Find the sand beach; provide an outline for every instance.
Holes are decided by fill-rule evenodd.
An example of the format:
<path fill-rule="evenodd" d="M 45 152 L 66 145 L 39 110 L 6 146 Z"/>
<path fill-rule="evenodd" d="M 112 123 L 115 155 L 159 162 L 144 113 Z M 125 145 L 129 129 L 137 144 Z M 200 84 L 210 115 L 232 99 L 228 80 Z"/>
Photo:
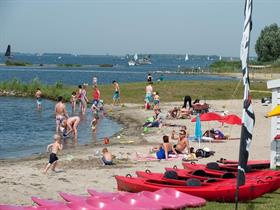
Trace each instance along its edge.
<path fill-rule="evenodd" d="M 59 163 L 58 168 L 63 169 L 61 173 L 56 173 L 49 171 L 47 175 L 41 173 L 48 160 L 48 154 L 14 160 L 0 160 L 0 203 L 5 204 L 30 205 L 32 204 L 30 197 L 35 196 L 50 199 L 61 199 L 57 193 L 61 191 L 82 195 L 87 195 L 86 189 L 90 188 L 105 191 L 117 191 L 114 175 L 125 175 L 130 172 L 133 176 L 136 170 L 143 170 L 148 169 L 155 172 L 162 172 L 165 167 L 171 167 L 174 165 L 181 167 L 181 160 L 141 161 L 136 161 L 136 152 L 143 154 L 149 154 L 149 151 L 152 146 L 161 143 L 163 134 L 170 135 L 174 128 L 177 132 L 180 127 L 163 126 L 161 129 L 157 128 L 152 128 L 147 132 L 143 132 L 142 124 L 144 123 L 145 118 L 153 115 L 153 111 L 146 111 L 140 104 L 125 104 L 122 106 L 113 107 L 112 111 L 108 111 L 108 115 L 117 121 L 123 124 L 123 128 L 120 133 L 110 138 L 110 143 L 107 147 L 116 157 L 115 161 L 116 165 L 110 166 L 102 166 L 95 154 L 105 146 L 101 144 L 80 146 L 76 148 L 64 150 L 59 155 Z M 253 104 L 256 117 L 256 122 L 250 152 L 249 159 L 269 159 L 270 155 L 270 120 L 264 117 L 267 112 L 271 110 L 270 106 L 262 106 L 260 100 L 254 100 Z M 226 140 L 219 143 L 203 142 L 200 147 L 207 147 L 216 152 L 215 155 L 209 158 L 200 159 L 198 163 L 204 163 L 217 160 L 222 157 L 228 159 L 237 159 L 239 148 L 240 126 L 235 126 L 221 127 L 221 123 L 211 122 L 202 122 L 202 127 L 203 131 L 211 127 L 218 128 L 235 140 Z M 208 100 L 212 111 L 227 111 L 241 116 L 242 106 L 242 100 Z M 181 119 L 177 120 L 167 120 L 167 123 L 182 125 L 186 125 L 190 135 L 194 134 L 195 123 L 193 123 L 188 119 Z M 162 112 L 165 113 L 173 107 L 182 105 L 181 102 L 161 103 Z M 190 141 L 190 145 L 197 149 L 199 143 Z"/>

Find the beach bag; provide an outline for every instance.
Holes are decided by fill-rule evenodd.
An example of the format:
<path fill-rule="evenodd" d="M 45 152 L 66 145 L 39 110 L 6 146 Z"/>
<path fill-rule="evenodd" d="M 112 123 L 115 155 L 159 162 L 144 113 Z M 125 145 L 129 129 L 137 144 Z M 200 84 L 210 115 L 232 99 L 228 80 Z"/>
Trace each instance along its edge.
<path fill-rule="evenodd" d="M 202 149 L 198 149 L 197 151 L 196 149 L 195 155 L 196 153 L 196 157 L 206 158 L 211 156 L 211 153 Z"/>

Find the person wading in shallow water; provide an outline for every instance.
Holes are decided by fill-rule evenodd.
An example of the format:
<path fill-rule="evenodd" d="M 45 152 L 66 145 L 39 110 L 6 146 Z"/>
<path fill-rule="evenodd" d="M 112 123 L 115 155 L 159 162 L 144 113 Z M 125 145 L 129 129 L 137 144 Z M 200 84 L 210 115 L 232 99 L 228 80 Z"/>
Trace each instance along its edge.
<path fill-rule="evenodd" d="M 63 101 L 63 97 L 61 96 L 59 96 L 57 100 L 58 100 L 57 104 L 55 105 L 55 109 L 56 125 L 56 132 L 57 134 L 59 132 L 59 128 L 62 122 L 65 118 L 68 118 L 68 116 L 67 112 L 66 107 Z"/>
<path fill-rule="evenodd" d="M 42 93 L 40 89 L 41 88 L 37 88 L 37 90 L 35 94 L 36 99 L 37 107 L 38 110 L 42 109 Z"/>

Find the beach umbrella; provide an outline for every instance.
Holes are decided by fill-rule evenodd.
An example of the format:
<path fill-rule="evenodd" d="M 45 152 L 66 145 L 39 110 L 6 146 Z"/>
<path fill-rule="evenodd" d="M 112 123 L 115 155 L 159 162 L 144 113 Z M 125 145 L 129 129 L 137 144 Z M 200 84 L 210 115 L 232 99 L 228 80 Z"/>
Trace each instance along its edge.
<path fill-rule="evenodd" d="M 213 112 L 207 112 L 209 113 L 204 113 L 200 115 L 200 121 L 218 121 L 223 120 L 223 116 L 217 113 Z M 196 122 L 196 117 L 192 119 L 191 122 Z"/>
<path fill-rule="evenodd" d="M 280 105 L 279 105 L 275 107 L 271 112 L 267 113 L 267 117 L 271 117 L 280 115 Z"/>
<path fill-rule="evenodd" d="M 202 137 L 201 124 L 200 118 L 200 114 L 197 114 L 196 120 L 195 133 L 195 139 L 197 139 L 199 143 L 199 149 L 200 147 L 200 142 Z"/>
<path fill-rule="evenodd" d="M 232 125 L 241 125 L 242 123 L 242 119 L 238 116 L 234 114 L 230 114 L 232 115 L 228 115 L 224 116 L 222 120 L 220 120 L 220 122 Z"/>

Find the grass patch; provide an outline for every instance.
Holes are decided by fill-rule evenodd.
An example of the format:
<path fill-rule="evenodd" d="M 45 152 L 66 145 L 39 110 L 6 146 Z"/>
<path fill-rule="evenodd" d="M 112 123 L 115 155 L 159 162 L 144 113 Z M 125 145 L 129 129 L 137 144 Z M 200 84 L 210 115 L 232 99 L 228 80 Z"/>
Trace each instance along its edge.
<path fill-rule="evenodd" d="M 239 61 L 227 61 L 223 60 L 221 61 L 217 61 L 213 63 L 210 65 L 210 69 L 212 73 L 230 73 L 241 72 L 241 62 Z M 256 65 L 271 66 L 266 68 L 260 69 L 252 69 L 251 72 L 260 73 L 280 73 L 280 59 L 277 60 L 272 62 L 264 62 L 254 61 L 250 61 L 250 65 Z"/>
<path fill-rule="evenodd" d="M 243 95 L 243 88 L 242 84 L 238 85 L 238 81 L 164 81 L 153 85 L 154 91 L 159 92 L 161 102 L 182 101 L 184 96 L 189 95 L 194 99 L 208 100 L 213 99 L 242 99 Z M 13 80 L 0 83 L 0 90 L 11 91 L 15 91 L 17 96 L 22 94 L 33 97 L 37 88 L 41 88 L 44 98 L 55 100 L 60 95 L 64 97 L 68 102 L 72 92 L 78 89 L 77 86 L 66 86 L 61 81 L 53 85 L 47 85 L 43 84 L 37 79 L 35 79 L 31 82 L 27 84 L 15 79 Z M 126 83 L 124 84 L 120 83 L 121 93 L 121 103 L 138 103 L 142 104 L 144 101 L 145 89 L 146 83 Z M 271 93 L 257 92 L 260 91 L 267 91 L 266 82 L 257 81 L 251 83 L 251 89 L 255 90 L 252 94 L 254 99 L 259 99 L 263 97 L 271 96 Z M 112 97 L 114 89 L 113 85 L 100 85 L 99 88 L 101 92 L 101 97 L 107 104 L 112 103 Z M 88 96 L 91 101 L 92 98 L 92 87 L 88 86 Z M 233 97 L 234 90 L 238 87 L 236 93 Z"/>
<path fill-rule="evenodd" d="M 73 67 L 82 67 L 82 65 L 80 64 L 57 64 L 58 67 L 68 67 L 66 68 L 70 67 L 68 68 Z"/>
<path fill-rule="evenodd" d="M 280 190 L 277 191 L 272 193 L 266 194 L 259 198 L 249 202 L 245 203 L 239 203 L 238 208 L 240 210 L 278 210 L 280 205 Z M 201 208 L 196 208 L 196 210 L 231 210 L 235 209 L 235 204 L 233 203 L 225 203 L 211 202 L 207 202 L 206 206 Z"/>
<path fill-rule="evenodd" d="M 20 61 L 10 60 L 6 60 L 5 63 L 7 66 L 30 66 L 33 64 L 26 62 Z"/>

